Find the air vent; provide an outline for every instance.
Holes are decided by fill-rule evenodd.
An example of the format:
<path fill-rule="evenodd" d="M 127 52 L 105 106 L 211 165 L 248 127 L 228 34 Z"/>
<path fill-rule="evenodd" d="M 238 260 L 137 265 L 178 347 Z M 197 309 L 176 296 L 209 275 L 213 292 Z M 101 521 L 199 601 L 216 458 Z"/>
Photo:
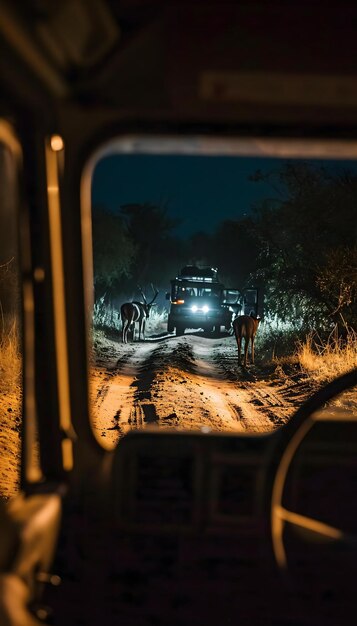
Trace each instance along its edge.
<path fill-rule="evenodd" d="M 158 446 L 153 450 L 148 450 L 145 446 L 134 454 L 124 455 L 120 466 L 115 470 L 118 482 L 116 492 L 114 496 L 119 524 L 132 530 L 175 530 L 192 530 L 197 526 L 198 512 L 198 473 L 197 458 L 190 452 L 168 450 Z"/>

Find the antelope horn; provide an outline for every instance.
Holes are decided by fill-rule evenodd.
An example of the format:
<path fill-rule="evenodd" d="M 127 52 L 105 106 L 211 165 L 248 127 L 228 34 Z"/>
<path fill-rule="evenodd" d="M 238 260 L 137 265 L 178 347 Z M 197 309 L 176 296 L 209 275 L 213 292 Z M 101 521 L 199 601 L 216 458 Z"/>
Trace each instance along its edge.
<path fill-rule="evenodd" d="M 140 285 L 137 285 L 138 288 L 140 292 L 145 304 L 147 304 L 147 301 L 144 293 Z"/>
<path fill-rule="evenodd" d="M 153 298 L 151 302 L 150 301 L 150 305 L 151 303 L 152 305 L 155 300 L 159 292 L 156 288 L 155 289 L 152 283 L 151 284 L 152 289 L 154 296 L 153 294 Z"/>

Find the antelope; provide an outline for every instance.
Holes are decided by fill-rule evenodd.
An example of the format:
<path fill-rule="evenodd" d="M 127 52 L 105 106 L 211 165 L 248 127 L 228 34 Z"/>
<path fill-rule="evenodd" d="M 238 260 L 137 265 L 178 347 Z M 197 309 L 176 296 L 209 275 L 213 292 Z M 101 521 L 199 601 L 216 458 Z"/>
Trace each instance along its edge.
<path fill-rule="evenodd" d="M 122 335 L 122 342 L 127 343 L 128 341 L 127 334 L 132 323 L 135 329 L 135 323 L 138 322 L 139 330 L 139 341 L 141 338 L 141 334 L 145 340 L 145 322 L 147 318 L 149 318 L 151 308 L 159 292 L 151 285 L 154 294 L 152 300 L 148 303 L 144 294 L 140 286 L 138 285 L 139 290 L 143 298 L 143 302 L 135 301 L 125 303 L 121 305 Z"/>
<path fill-rule="evenodd" d="M 238 365 L 241 365 L 241 357 L 242 339 L 244 336 L 244 359 L 243 364 L 245 368 L 247 365 L 247 358 L 249 342 L 251 343 L 251 361 L 254 365 L 254 343 L 260 320 L 260 318 L 252 315 L 241 315 L 235 318 L 233 322 L 233 327 L 238 349 Z"/>

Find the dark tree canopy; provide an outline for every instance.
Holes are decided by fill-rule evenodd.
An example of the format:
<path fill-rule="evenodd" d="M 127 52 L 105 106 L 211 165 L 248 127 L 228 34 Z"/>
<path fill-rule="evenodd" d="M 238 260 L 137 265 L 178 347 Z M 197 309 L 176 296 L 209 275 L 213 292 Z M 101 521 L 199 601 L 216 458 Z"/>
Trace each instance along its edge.
<path fill-rule="evenodd" d="M 128 204 L 121 207 L 121 213 L 123 217 L 128 235 L 135 245 L 136 249 L 136 255 L 132 278 L 134 283 L 145 285 L 152 283 L 161 287 L 166 284 L 177 270 L 177 264 L 181 262 L 182 248 L 177 238 L 172 233 L 173 229 L 178 225 L 179 221 L 168 216 L 167 206 L 159 206 L 148 203 L 142 204 Z"/>
<path fill-rule="evenodd" d="M 135 244 L 128 235 L 126 231 L 125 225 L 121 217 L 112 213 L 96 208 L 93 212 L 92 226 L 93 230 L 94 283 L 96 294 L 96 298 L 106 292 L 115 293 L 120 284 L 120 281 L 131 276 L 136 250 Z"/>
<path fill-rule="evenodd" d="M 122 294 L 127 294 L 127 297 L 140 298 L 139 284 L 146 292 L 152 282 L 159 289 L 167 289 L 171 278 L 176 275 L 178 267 L 185 262 L 185 247 L 179 239 L 172 234 L 173 228 L 177 225 L 177 221 L 167 217 L 167 208 L 158 206 L 148 203 L 143 204 L 131 204 L 123 206 L 117 214 L 96 206 L 93 212 L 93 238 L 95 295 L 97 299 L 105 293 L 107 299 L 114 300 Z"/>
<path fill-rule="evenodd" d="M 356 325 L 356 280 L 355 267 L 357 184 L 357 176 L 346 172 L 332 174 L 325 168 L 314 167 L 305 163 L 288 163 L 281 169 L 270 173 L 264 177 L 259 172 L 254 180 L 272 181 L 273 197 L 254 206 L 253 228 L 260 247 L 258 275 L 267 285 L 267 304 L 271 312 L 291 321 L 295 318 L 306 324 L 317 324 L 322 327 L 343 319 L 348 323 Z"/>
<path fill-rule="evenodd" d="M 247 219 L 223 221 L 212 237 L 212 256 L 214 264 L 219 267 L 221 280 L 229 286 L 242 289 L 250 284 L 251 276 L 257 268 L 258 249 L 256 240 L 253 235 L 250 220 Z"/>

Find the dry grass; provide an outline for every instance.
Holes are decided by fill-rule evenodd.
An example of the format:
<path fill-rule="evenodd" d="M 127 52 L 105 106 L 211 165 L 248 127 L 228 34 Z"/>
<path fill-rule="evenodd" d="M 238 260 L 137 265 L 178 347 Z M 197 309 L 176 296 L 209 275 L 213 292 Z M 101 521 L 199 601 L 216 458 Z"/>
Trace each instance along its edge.
<path fill-rule="evenodd" d="M 343 338 L 339 337 L 337 331 L 336 327 L 324 343 L 316 333 L 308 335 L 304 343 L 298 344 L 297 355 L 298 361 L 303 369 L 315 380 L 321 382 L 330 380 L 356 367 L 357 367 L 357 333 L 348 327 Z"/>
<path fill-rule="evenodd" d="M 22 360 L 20 352 L 20 342 L 18 324 L 16 318 L 12 317 L 10 320 L 2 319 L 2 328 L 0 334 L 0 393 L 4 394 L 11 393 L 17 388 L 20 382 L 21 369 L 22 365 Z"/>
<path fill-rule="evenodd" d="M 0 319 L 0 447 L 1 451 L 0 460 L 0 498 L 8 498 L 13 496 L 18 492 L 19 486 L 21 445 L 20 437 L 21 427 L 22 385 L 21 374 L 22 364 L 20 336 L 17 319 L 13 316 L 6 317 L 1 314 Z"/>

